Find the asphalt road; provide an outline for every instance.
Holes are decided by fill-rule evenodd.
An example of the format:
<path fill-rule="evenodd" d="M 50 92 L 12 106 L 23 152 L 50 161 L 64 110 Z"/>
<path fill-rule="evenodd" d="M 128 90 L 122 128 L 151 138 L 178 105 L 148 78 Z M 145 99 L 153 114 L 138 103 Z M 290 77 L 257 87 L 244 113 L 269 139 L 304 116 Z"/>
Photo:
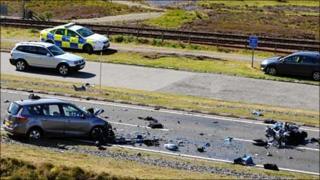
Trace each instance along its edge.
<path fill-rule="evenodd" d="M 263 104 L 303 109 L 319 110 L 319 86 L 263 80 L 215 74 L 198 73 L 179 71 L 164 69 L 150 68 L 126 65 L 102 63 L 102 85 L 107 86 L 119 87 L 133 89 L 152 91 L 165 92 L 177 94 L 197 96 L 219 99 L 224 100 Z M 55 71 L 39 70 L 40 69 L 26 72 L 17 72 L 14 67 L 9 62 L 9 58 L 10 54 L 1 52 L 1 73 L 18 75 L 26 77 L 33 77 L 76 82 L 88 82 L 95 84 L 99 84 L 100 64 L 95 62 L 87 62 L 86 67 L 80 72 L 64 78 L 58 75 Z"/>
<path fill-rule="evenodd" d="M 164 151 L 169 152 L 162 145 L 169 142 L 176 143 L 182 141 L 184 145 L 177 153 L 232 161 L 233 159 L 245 155 L 243 154 L 252 155 L 255 164 L 274 163 L 280 167 L 319 173 L 319 144 L 308 144 L 304 146 L 280 149 L 273 147 L 269 149 L 252 145 L 251 140 L 259 138 L 264 139 L 264 132 L 266 125 L 260 122 L 241 119 L 235 119 L 213 116 L 198 114 L 193 114 L 176 111 L 162 110 L 154 110 L 150 108 L 144 107 L 102 102 L 82 100 L 73 98 L 59 97 L 59 98 L 71 101 L 79 106 L 86 107 L 97 107 L 105 109 L 103 116 L 108 116 L 108 119 L 116 129 L 116 134 L 126 137 L 135 137 L 139 134 L 149 137 L 157 137 L 162 139 L 160 147 L 149 147 L 142 145 L 142 148 Z M 1 118 L 3 120 L 8 103 L 4 103 L 5 100 L 13 101 L 27 98 L 28 93 L 22 92 L 1 90 Z M 161 130 L 156 130 L 147 128 L 147 122 L 137 118 L 140 116 L 144 117 L 151 116 L 159 120 L 163 124 L 165 129 Z M 308 138 L 319 137 L 319 129 L 303 127 L 302 128 L 308 132 Z M 201 146 L 206 143 L 212 144 L 203 154 L 196 150 L 197 146 Z M 235 139 L 229 143 L 224 140 L 228 137 L 232 137 Z M 271 156 L 266 155 L 268 151 L 273 155 Z M 53 96 L 46 96 L 42 95 L 42 97 L 55 97 Z"/>

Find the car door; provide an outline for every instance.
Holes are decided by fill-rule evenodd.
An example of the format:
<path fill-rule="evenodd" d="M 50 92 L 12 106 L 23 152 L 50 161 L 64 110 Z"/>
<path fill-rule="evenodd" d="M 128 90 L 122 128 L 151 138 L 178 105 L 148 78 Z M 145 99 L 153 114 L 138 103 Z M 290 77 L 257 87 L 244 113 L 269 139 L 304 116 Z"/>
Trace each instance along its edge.
<path fill-rule="evenodd" d="M 30 66 L 36 66 L 41 67 L 42 65 L 42 57 L 37 51 L 37 47 L 35 46 L 25 46 L 25 49 L 24 47 L 25 52 L 26 52 L 24 57 L 27 62 Z"/>
<path fill-rule="evenodd" d="M 62 104 L 62 108 L 64 116 L 67 121 L 66 126 L 66 134 L 72 136 L 83 136 L 87 134 L 90 130 L 90 119 L 86 117 L 84 112 L 75 106 L 71 104 Z"/>
<path fill-rule="evenodd" d="M 71 30 L 67 30 L 67 35 L 69 39 L 70 44 L 70 48 L 75 49 L 79 49 L 79 38 L 80 36 L 75 32 Z"/>
<path fill-rule="evenodd" d="M 39 105 L 29 106 L 32 108 L 28 110 L 31 111 L 39 112 L 39 116 L 38 119 L 41 123 L 43 130 L 48 133 L 57 135 L 62 136 L 64 133 L 66 124 L 66 120 L 63 118 L 61 108 L 59 105 L 60 104 L 43 104 Z"/>
<path fill-rule="evenodd" d="M 284 60 L 282 62 L 278 64 L 277 71 L 278 69 L 279 73 L 284 74 L 294 75 L 298 75 L 300 70 L 299 69 L 300 63 L 301 61 L 301 57 L 298 55 L 294 55 L 284 58 Z"/>
<path fill-rule="evenodd" d="M 65 35 L 65 29 L 61 28 L 62 29 L 58 29 L 55 31 L 54 38 L 55 45 L 59 46 L 60 47 L 64 47 L 62 46 L 63 38 Z"/>
<path fill-rule="evenodd" d="M 313 57 L 309 56 L 302 56 L 300 71 L 301 75 L 306 76 L 311 76 L 314 70 L 315 65 L 316 67 L 315 60 Z"/>
<path fill-rule="evenodd" d="M 51 54 L 46 48 L 42 47 L 35 47 L 36 49 L 36 53 L 40 56 L 39 61 L 37 66 L 45 67 L 46 68 L 50 68 L 52 63 L 51 60 L 52 62 Z"/>

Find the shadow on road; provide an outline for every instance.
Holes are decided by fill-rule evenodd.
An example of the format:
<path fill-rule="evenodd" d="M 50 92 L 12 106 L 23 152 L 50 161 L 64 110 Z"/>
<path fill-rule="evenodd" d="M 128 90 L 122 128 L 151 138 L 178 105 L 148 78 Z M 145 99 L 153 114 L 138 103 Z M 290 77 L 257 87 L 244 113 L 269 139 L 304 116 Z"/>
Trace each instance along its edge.
<path fill-rule="evenodd" d="M 39 74 L 53 76 L 58 76 L 62 77 L 57 71 L 56 69 L 48 69 L 33 67 L 28 67 L 30 68 L 26 71 L 23 72 L 26 73 Z M 66 77 L 76 78 L 83 79 L 87 79 L 92 78 L 96 76 L 97 75 L 89 72 L 79 71 L 77 72 L 69 72 L 71 73 L 67 76 Z"/>
<path fill-rule="evenodd" d="M 118 50 L 110 48 L 107 49 L 102 51 L 102 55 L 109 55 L 114 54 L 118 52 Z M 74 52 L 79 53 L 86 53 L 82 51 L 84 50 L 72 49 L 64 49 L 65 51 L 69 52 L 73 53 L 71 52 L 76 53 Z M 96 51 L 94 52 L 93 53 L 93 54 L 98 55 L 100 55 L 101 52 L 100 51 Z"/>

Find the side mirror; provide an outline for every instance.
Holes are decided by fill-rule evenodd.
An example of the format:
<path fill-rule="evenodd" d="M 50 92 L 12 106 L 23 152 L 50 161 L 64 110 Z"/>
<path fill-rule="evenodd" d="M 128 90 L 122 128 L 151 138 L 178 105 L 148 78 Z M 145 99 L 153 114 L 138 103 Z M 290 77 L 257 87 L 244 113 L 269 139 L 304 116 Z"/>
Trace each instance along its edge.
<path fill-rule="evenodd" d="M 49 53 L 46 54 L 47 57 L 51 57 L 51 54 Z"/>

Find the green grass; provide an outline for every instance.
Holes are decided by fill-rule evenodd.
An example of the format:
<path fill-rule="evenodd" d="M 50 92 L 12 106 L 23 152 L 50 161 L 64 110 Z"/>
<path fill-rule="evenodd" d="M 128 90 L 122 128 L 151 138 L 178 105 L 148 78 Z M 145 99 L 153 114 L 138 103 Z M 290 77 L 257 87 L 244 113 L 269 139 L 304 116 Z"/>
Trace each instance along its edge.
<path fill-rule="evenodd" d="M 107 16 L 139 12 L 151 11 L 137 6 L 132 7 L 122 4 L 115 3 L 111 1 L 97 0 L 94 1 L 90 0 L 31 0 L 26 2 L 26 8 L 31 10 L 41 16 L 46 18 L 65 19 L 70 19 L 87 18 Z M 0 4 L 7 4 L 9 7 L 9 15 L 17 15 L 21 14 L 22 1 L 7 0 L 3 0 Z"/>
<path fill-rule="evenodd" d="M 310 110 L 296 109 L 273 106 L 269 105 L 253 104 L 238 102 L 225 101 L 213 99 L 190 96 L 169 94 L 170 93 L 162 93 L 127 89 L 123 88 L 103 87 L 102 90 L 104 92 L 99 92 L 99 88 L 94 86 L 90 91 L 84 92 L 74 91 L 72 85 L 75 84 L 80 85 L 80 84 L 64 81 L 59 81 L 36 78 L 25 77 L 12 75 L 1 74 L 2 88 L 21 88 L 31 90 L 37 90 L 53 92 L 66 93 L 72 95 L 95 97 L 99 97 L 111 101 L 119 101 L 121 102 L 164 107 L 171 109 L 194 111 L 203 112 L 207 113 L 235 117 L 239 117 L 262 120 L 251 114 L 252 110 L 260 109 L 264 111 L 264 115 L 263 118 L 268 119 L 272 119 L 302 124 L 319 127 L 319 112 Z"/>
<path fill-rule="evenodd" d="M 48 150 L 40 147 L 26 147 L 22 145 L 8 144 L 1 144 L 1 161 L 6 163 L 1 164 L 1 168 L 8 172 L 21 177 L 28 177 L 28 175 L 40 175 L 40 177 L 51 176 L 59 176 L 69 177 L 60 179 L 70 179 L 70 177 L 81 176 L 87 177 L 83 179 L 103 177 L 107 179 L 137 179 L 135 178 L 144 179 L 166 179 L 189 178 L 193 179 L 196 178 L 208 179 L 217 178 L 226 178 L 231 176 L 226 176 L 214 174 L 192 172 L 184 170 L 179 170 L 141 164 L 133 161 L 119 160 L 111 158 L 94 156 L 81 153 L 67 152 L 62 153 Z M 18 159 L 21 161 L 12 160 L 12 158 Z M 17 169 L 11 169 L 11 167 L 15 167 Z"/>
<path fill-rule="evenodd" d="M 1 144 L 1 161 L 9 162 L 7 164 L 1 163 L 1 168 L 7 168 L 8 172 L 20 173 L 15 169 L 6 167 L 14 165 L 14 167 L 29 166 L 36 168 L 31 170 L 46 175 L 54 174 L 84 175 L 87 177 L 99 177 L 97 176 L 111 177 L 117 179 L 139 178 L 140 179 L 223 179 L 235 179 L 236 177 L 211 173 L 201 173 L 183 170 L 172 169 L 149 165 L 142 164 L 133 161 L 119 160 L 107 157 L 99 157 L 82 153 L 70 152 L 58 152 L 43 148 L 34 146 L 13 144 Z M 209 167 L 214 167 L 220 169 L 227 169 L 233 172 L 245 172 L 249 174 L 257 174 L 288 179 L 316 179 L 318 176 L 307 175 L 307 174 L 284 171 L 271 171 L 253 167 L 243 166 L 217 162 L 172 156 L 156 153 L 133 150 L 115 147 L 108 147 L 108 151 L 115 153 L 123 153 L 133 155 L 140 153 L 142 157 L 146 157 L 150 159 L 163 159 L 173 162 L 177 162 Z M 85 149 L 91 151 L 96 151 L 96 147 L 85 145 L 79 145 L 79 148 Z M 26 170 L 31 168 L 24 168 L 22 172 L 26 172 Z M 14 159 L 20 159 L 18 161 Z"/>
<path fill-rule="evenodd" d="M 225 5 L 226 6 L 251 6 L 261 7 L 268 6 L 300 6 L 315 7 L 319 7 L 319 1 L 317 0 L 211 0 L 200 0 L 199 2 L 198 0 L 198 5 L 205 7 L 211 7 L 212 5 L 221 4 Z"/>
<path fill-rule="evenodd" d="M 168 10 L 165 14 L 159 17 L 145 21 L 144 23 L 148 25 L 163 28 L 179 28 L 184 24 L 191 22 L 197 19 L 206 19 L 207 17 L 207 15 L 205 13 L 197 11 L 193 11 L 177 10 Z"/>
<path fill-rule="evenodd" d="M 19 160 L 15 158 L 2 158 L 2 156 L 0 160 L 1 166 L 0 177 L 4 179 L 99 179 L 103 180 L 110 179 L 127 179 L 127 178 L 115 176 L 111 176 L 107 173 L 103 173 L 97 174 L 91 171 L 84 171 L 82 168 L 76 167 L 56 166 L 50 163 L 39 163 L 37 164 Z"/>

